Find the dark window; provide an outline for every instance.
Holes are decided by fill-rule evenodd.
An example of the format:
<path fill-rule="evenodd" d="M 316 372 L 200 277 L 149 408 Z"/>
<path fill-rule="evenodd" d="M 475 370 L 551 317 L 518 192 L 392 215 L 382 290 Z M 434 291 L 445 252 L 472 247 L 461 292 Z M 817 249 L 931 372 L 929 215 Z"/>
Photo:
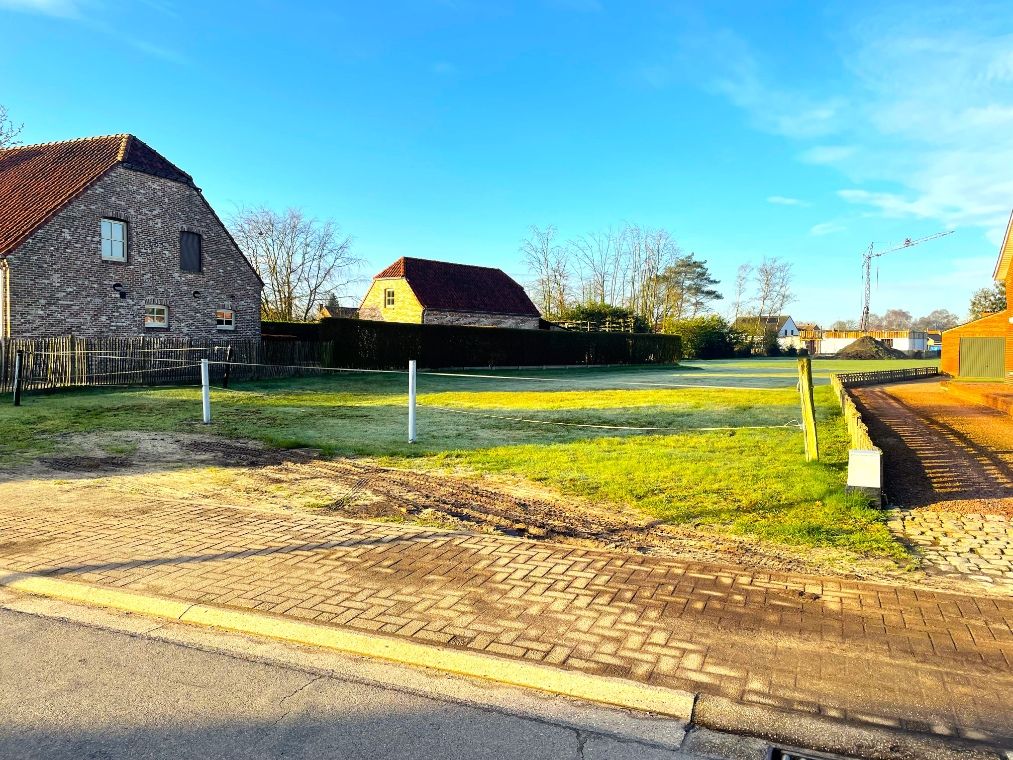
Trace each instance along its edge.
<path fill-rule="evenodd" d="M 182 271 L 195 272 L 202 272 L 202 240 L 199 234 L 186 231 L 182 231 L 180 237 L 180 268 Z"/>

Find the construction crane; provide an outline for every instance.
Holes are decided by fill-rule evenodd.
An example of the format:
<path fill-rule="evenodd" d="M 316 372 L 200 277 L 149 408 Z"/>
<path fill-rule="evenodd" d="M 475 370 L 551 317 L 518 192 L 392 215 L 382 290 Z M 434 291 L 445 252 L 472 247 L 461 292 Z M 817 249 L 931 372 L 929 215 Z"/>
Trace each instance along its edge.
<path fill-rule="evenodd" d="M 862 313 L 860 323 L 860 330 L 863 332 L 867 331 L 870 311 L 871 283 L 871 264 L 872 260 L 892 252 L 908 248 L 942 237 L 952 234 L 955 230 L 948 230 L 913 240 L 909 238 L 905 239 L 903 243 L 883 251 L 875 251 L 875 243 L 870 243 L 869 248 L 863 255 L 864 297 Z"/>

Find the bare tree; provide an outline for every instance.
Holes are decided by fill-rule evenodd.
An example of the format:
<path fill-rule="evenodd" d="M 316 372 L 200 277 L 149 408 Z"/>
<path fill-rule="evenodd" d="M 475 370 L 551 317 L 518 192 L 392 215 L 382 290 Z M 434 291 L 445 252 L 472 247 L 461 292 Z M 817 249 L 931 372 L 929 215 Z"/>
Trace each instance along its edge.
<path fill-rule="evenodd" d="M 731 320 L 733 322 L 748 311 L 749 301 L 748 292 L 754 269 L 753 265 L 749 263 L 744 263 L 739 266 L 737 270 Z"/>
<path fill-rule="evenodd" d="M 566 308 L 568 295 L 570 274 L 566 248 L 556 243 L 557 231 L 555 226 L 550 225 L 542 229 L 532 225 L 529 229 L 529 236 L 521 242 L 520 250 L 533 278 L 532 286 L 536 302 L 544 317 L 557 317 Z"/>
<path fill-rule="evenodd" d="M 238 210 L 230 220 L 229 228 L 241 248 L 249 258 L 265 283 L 262 302 L 262 316 L 266 319 L 289 321 L 308 321 L 313 318 L 320 303 L 329 299 L 332 294 L 339 299 L 356 279 L 362 261 L 351 253 L 351 237 L 343 235 L 338 225 L 331 219 L 321 220 L 307 217 L 301 209 L 290 208 L 281 213 L 264 206 Z"/>
<path fill-rule="evenodd" d="M 890 330 L 906 330 L 910 329 L 913 321 L 912 315 L 908 311 L 901 309 L 889 309 L 884 314 L 882 318 L 883 329 Z"/>
<path fill-rule="evenodd" d="M 761 318 L 776 316 L 782 313 L 795 296 L 791 293 L 792 264 L 775 257 L 770 259 L 764 258 L 756 269 L 755 273 L 757 316 Z"/>
<path fill-rule="evenodd" d="M 625 228 L 616 231 L 610 228 L 604 232 L 592 233 L 576 238 L 568 244 L 578 265 L 582 299 L 586 303 L 598 303 L 618 306 L 623 300 L 627 260 L 624 253 L 625 243 Z"/>
<path fill-rule="evenodd" d="M 18 144 L 18 138 L 23 128 L 23 124 L 15 124 L 10 117 L 6 107 L 0 104 L 0 149 L 11 147 Z"/>

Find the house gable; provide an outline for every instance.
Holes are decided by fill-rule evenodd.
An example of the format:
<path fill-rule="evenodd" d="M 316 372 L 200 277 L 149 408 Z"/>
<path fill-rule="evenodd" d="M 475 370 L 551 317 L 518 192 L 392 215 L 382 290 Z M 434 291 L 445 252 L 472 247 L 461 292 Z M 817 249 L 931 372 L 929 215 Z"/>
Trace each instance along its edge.
<path fill-rule="evenodd" d="M 10 334 L 16 337 L 74 334 L 79 336 L 155 334 L 143 325 L 146 307 L 161 304 L 169 309 L 168 327 L 156 334 L 215 337 L 258 337 L 261 281 L 196 186 L 117 164 L 59 209 L 4 259 L 9 272 Z M 126 223 L 126 261 L 111 261 L 102 258 L 101 219 L 112 218 Z M 201 240 L 201 271 L 183 271 L 180 260 L 181 233 L 197 233 Z M 219 308 L 234 311 L 234 330 L 220 331 L 214 315 Z"/>

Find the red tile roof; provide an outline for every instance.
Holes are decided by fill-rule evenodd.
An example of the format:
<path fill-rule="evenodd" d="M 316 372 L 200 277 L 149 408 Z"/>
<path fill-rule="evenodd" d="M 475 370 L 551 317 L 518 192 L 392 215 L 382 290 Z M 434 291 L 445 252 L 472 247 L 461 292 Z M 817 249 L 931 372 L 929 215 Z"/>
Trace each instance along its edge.
<path fill-rule="evenodd" d="M 192 178 L 137 138 L 127 134 L 122 134 L 0 149 L 0 257 L 9 253 L 69 202 L 117 164 L 133 170 L 192 185 Z"/>
<path fill-rule="evenodd" d="M 441 310 L 534 316 L 539 316 L 539 312 L 520 285 L 500 269 L 406 257 L 402 257 L 373 278 L 404 278 L 424 308 Z"/>

